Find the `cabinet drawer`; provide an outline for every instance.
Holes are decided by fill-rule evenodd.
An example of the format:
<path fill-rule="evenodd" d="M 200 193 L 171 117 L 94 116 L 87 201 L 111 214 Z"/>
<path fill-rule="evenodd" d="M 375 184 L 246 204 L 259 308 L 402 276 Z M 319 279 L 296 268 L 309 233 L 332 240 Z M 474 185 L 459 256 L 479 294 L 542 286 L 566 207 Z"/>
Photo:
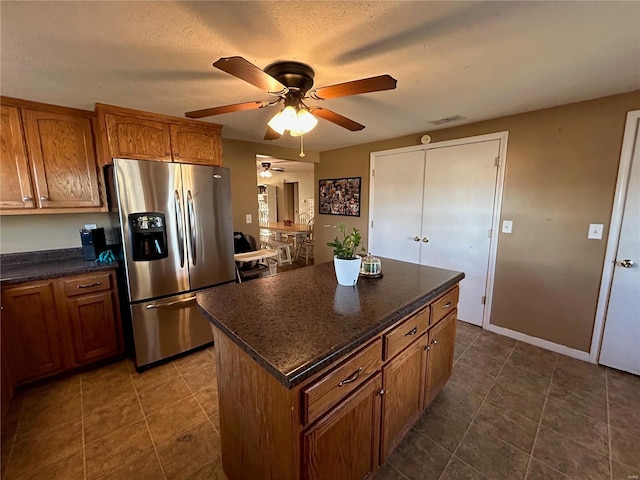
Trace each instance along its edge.
<path fill-rule="evenodd" d="M 111 276 L 109 272 L 103 273 L 90 274 L 64 279 L 63 283 L 65 295 L 68 297 L 101 291 L 108 290 L 112 288 Z"/>
<path fill-rule="evenodd" d="M 427 307 L 418 312 L 384 335 L 384 359 L 385 361 L 391 358 L 401 351 L 424 333 L 427 329 L 429 325 L 430 311 L 430 307 Z"/>
<path fill-rule="evenodd" d="M 366 379 L 381 367 L 382 339 L 377 339 L 376 341 L 353 356 L 302 392 L 303 410 L 303 422 L 307 424 L 312 422 L 331 407 L 336 404 L 363 383 Z"/>
<path fill-rule="evenodd" d="M 459 295 L 459 288 L 456 286 L 431 304 L 432 311 L 430 325 L 433 325 L 443 318 L 457 307 Z"/>

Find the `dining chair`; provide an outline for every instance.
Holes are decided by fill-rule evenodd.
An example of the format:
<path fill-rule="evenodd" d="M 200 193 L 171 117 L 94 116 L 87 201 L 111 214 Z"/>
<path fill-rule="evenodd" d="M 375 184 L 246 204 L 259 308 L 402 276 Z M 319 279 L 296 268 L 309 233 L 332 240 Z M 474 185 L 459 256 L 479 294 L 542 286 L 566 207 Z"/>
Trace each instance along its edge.
<path fill-rule="evenodd" d="M 295 223 L 300 224 L 308 224 L 308 223 L 311 218 L 309 214 L 307 213 L 300 213 L 298 215 Z"/>
<path fill-rule="evenodd" d="M 312 217 L 307 223 L 307 230 L 304 239 L 300 242 L 299 242 L 296 250 L 295 261 L 297 261 L 300 256 L 304 256 L 306 265 L 310 264 L 309 263 L 309 258 L 313 259 L 314 249 L 313 228 L 314 224 L 314 220 Z"/>

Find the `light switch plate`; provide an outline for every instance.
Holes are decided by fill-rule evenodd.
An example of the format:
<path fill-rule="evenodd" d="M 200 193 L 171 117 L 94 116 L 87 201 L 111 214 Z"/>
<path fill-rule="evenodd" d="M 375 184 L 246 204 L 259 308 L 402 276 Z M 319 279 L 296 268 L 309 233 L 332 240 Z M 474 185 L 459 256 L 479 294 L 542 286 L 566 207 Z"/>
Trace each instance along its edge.
<path fill-rule="evenodd" d="M 588 235 L 588 239 L 602 239 L 603 231 L 603 224 L 590 224 L 589 226 Z"/>
<path fill-rule="evenodd" d="M 513 221 L 508 220 L 504 220 L 503 222 L 502 229 L 502 233 L 512 233 L 512 229 Z"/>
<path fill-rule="evenodd" d="M 97 224 L 85 224 L 85 226 L 84 226 L 86 230 L 93 230 L 97 228 Z"/>
<path fill-rule="evenodd" d="M 246 214 L 246 222 L 247 224 L 251 224 L 252 222 L 252 215 L 250 214 Z"/>

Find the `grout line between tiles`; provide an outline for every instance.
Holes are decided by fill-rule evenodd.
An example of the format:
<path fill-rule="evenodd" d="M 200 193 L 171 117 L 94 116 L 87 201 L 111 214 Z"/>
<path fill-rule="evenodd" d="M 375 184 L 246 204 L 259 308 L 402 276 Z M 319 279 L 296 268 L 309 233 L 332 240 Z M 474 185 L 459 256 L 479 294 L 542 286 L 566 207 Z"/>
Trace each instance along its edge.
<path fill-rule="evenodd" d="M 610 479 L 613 480 L 613 473 L 612 446 L 611 427 L 610 418 L 609 395 L 609 389 L 608 372 L 609 371 L 605 370 L 605 397 L 607 409 L 607 431 L 608 439 L 609 461 L 610 475 Z"/>
<path fill-rule="evenodd" d="M 0 476 L 4 476 L 8 473 L 15 447 L 17 441 L 17 437 L 24 412 L 24 408 L 25 402 L 23 397 L 20 407 L 20 411 L 18 415 L 18 420 L 15 431 L 13 435 L 11 440 L 11 444 L 5 470 L 4 475 L 0 471 Z"/>
<path fill-rule="evenodd" d="M 179 369 L 175 368 L 178 370 L 179 377 L 180 376 L 187 386 L 187 387 L 191 393 L 191 395 L 198 405 L 205 416 L 205 417 L 209 422 L 217 434 L 220 435 L 220 433 L 216 427 L 215 426 L 212 420 L 202 406 L 195 395 L 199 392 L 193 392 L 192 388 L 191 387 L 182 374 Z"/>
<path fill-rule="evenodd" d="M 551 376 L 549 379 L 549 383 L 545 397 L 536 432 L 529 456 L 529 460 L 525 472 L 525 480 L 529 475 L 532 463 L 533 463 L 533 452 L 535 448 L 538 436 L 542 423 L 543 418 L 551 387 L 551 383 L 556 369 L 559 356 L 556 358 Z"/>

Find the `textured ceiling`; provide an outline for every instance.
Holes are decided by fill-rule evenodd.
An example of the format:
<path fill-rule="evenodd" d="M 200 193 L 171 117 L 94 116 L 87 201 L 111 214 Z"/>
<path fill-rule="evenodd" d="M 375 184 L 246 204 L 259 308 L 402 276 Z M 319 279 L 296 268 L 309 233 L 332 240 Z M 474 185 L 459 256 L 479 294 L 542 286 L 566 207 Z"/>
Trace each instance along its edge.
<path fill-rule="evenodd" d="M 305 149 L 319 151 L 442 128 L 428 122 L 457 114 L 465 118 L 454 125 L 640 89 L 640 2 L 391 2 L 343 2 L 339 1 L 255 2 L 57 2 L 1 1 L 0 88 L 2 95 L 89 109 L 99 102 L 179 116 L 188 110 L 270 98 L 259 89 L 210 66 L 219 57 L 240 55 L 261 68 L 277 60 L 297 60 L 311 65 L 316 70 L 315 87 L 388 73 L 398 80 L 397 90 L 326 100 L 321 105 L 367 125 L 361 132 L 349 132 L 321 119 L 315 130 L 305 136 Z M 223 137 L 262 142 L 266 122 L 277 110 L 272 108 L 226 114 L 205 119 L 223 125 Z M 297 148 L 299 140 L 286 136 L 274 143 Z"/>

